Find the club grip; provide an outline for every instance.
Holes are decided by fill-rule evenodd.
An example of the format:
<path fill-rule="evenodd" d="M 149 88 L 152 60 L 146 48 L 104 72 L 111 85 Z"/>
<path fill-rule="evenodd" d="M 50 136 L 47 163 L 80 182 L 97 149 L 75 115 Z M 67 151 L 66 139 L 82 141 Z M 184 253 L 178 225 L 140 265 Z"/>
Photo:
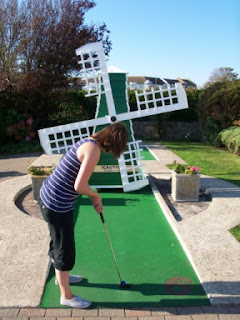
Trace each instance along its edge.
<path fill-rule="evenodd" d="M 100 212 L 100 217 L 102 221 L 102 223 L 106 223 L 105 222 L 102 212 Z"/>

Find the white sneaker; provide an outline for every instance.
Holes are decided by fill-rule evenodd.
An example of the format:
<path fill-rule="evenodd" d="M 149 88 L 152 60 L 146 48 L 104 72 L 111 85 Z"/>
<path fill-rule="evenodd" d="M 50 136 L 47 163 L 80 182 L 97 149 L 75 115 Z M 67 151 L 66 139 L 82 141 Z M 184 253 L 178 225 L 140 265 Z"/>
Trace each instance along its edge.
<path fill-rule="evenodd" d="M 83 277 L 75 275 L 69 275 L 69 283 L 72 284 L 78 283 L 82 281 L 83 279 Z M 58 281 L 55 277 L 55 285 L 59 285 Z"/>
<path fill-rule="evenodd" d="M 63 299 L 61 296 L 60 300 L 60 304 L 63 305 L 68 306 L 74 308 L 79 308 L 81 309 L 89 307 L 91 304 L 91 302 L 82 298 L 78 296 L 74 295 L 74 296 L 71 300 Z"/>

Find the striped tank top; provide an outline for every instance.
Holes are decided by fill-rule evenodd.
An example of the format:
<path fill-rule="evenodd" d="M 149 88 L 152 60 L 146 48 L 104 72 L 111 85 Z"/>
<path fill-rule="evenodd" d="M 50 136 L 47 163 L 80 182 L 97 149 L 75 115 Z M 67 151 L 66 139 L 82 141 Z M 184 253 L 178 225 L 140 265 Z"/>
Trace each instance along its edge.
<path fill-rule="evenodd" d="M 53 172 L 44 182 L 41 188 L 40 192 L 40 196 L 45 206 L 51 210 L 58 212 L 65 212 L 69 211 L 73 209 L 73 205 L 76 199 L 79 194 L 74 190 L 74 186 L 75 180 L 79 171 L 81 164 L 77 157 L 77 150 L 79 146 L 86 142 L 92 142 L 96 144 L 98 143 L 96 141 L 88 138 L 76 142 L 71 148 L 63 157 L 58 165 Z"/>

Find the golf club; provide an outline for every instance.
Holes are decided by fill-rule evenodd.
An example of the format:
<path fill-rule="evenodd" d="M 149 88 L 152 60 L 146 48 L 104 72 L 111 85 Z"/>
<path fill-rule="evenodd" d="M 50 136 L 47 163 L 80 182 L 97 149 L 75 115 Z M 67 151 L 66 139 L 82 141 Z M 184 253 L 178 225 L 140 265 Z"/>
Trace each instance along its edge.
<path fill-rule="evenodd" d="M 119 269 L 117 263 L 115 255 L 113 249 L 108 232 L 106 226 L 104 218 L 102 213 L 101 211 L 100 216 L 101 220 L 103 224 L 104 228 L 107 238 L 111 251 L 116 268 L 120 281 L 120 287 L 125 289 L 126 288 L 130 288 L 130 284 L 128 284 L 123 280 L 122 280 Z"/>

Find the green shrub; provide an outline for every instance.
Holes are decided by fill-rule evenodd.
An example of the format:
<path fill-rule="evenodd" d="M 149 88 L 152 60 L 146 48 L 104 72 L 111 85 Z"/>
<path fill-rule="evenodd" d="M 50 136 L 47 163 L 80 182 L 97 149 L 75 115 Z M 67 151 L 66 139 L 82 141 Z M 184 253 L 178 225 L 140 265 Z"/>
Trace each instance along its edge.
<path fill-rule="evenodd" d="M 56 125 L 79 121 L 94 118 L 96 107 L 96 97 L 94 96 L 86 98 L 85 95 L 88 92 L 80 90 L 70 90 L 66 91 L 60 90 L 45 92 L 38 92 L 33 90 L 28 92 L 27 91 L 18 93 L 14 92 L 13 93 L 0 91 L 0 122 L 3 121 L 5 128 L 1 129 L 1 133 L 4 133 L 7 126 L 26 119 L 30 114 L 34 120 L 33 126 L 35 130 Z M 1 120 L 2 116 L 4 120 Z"/>
<path fill-rule="evenodd" d="M 34 140 L 30 141 L 21 141 L 17 143 L 13 141 L 11 142 L 6 143 L 2 145 L 0 145 L 0 154 L 18 154 L 29 153 L 38 152 L 42 153 L 43 151 L 41 146 L 38 140 Z"/>
<path fill-rule="evenodd" d="M 5 127 L 3 115 L 2 109 L 0 106 L 0 145 L 2 145 L 5 141 Z"/>
<path fill-rule="evenodd" d="M 233 125 L 234 122 L 240 118 L 240 80 L 234 80 L 236 81 L 221 82 L 217 82 L 212 85 L 205 90 L 201 97 L 199 101 L 198 110 L 199 120 L 202 127 L 204 127 L 206 121 L 209 116 L 213 121 L 219 128 L 219 132 L 220 131 L 229 127 Z"/>
<path fill-rule="evenodd" d="M 240 156 L 240 127 L 238 126 L 234 126 L 223 130 L 219 133 L 218 138 L 223 145 L 230 151 Z"/>
<path fill-rule="evenodd" d="M 204 142 L 211 145 L 218 146 L 219 146 L 219 142 L 218 135 L 220 130 L 219 127 L 210 116 L 208 116 L 205 123 L 203 127 L 203 142 Z"/>
<path fill-rule="evenodd" d="M 96 110 L 97 101 L 96 100 L 96 96 L 85 97 L 86 91 L 68 91 L 64 92 L 58 92 L 56 97 L 56 93 L 52 93 L 50 101 L 52 101 L 52 105 L 54 105 L 48 115 L 49 125 L 47 126 L 52 126 L 75 122 L 86 120 L 94 118 Z"/>
<path fill-rule="evenodd" d="M 189 122 L 198 121 L 198 104 L 202 94 L 203 94 L 203 90 L 199 90 L 192 88 L 188 88 L 187 87 L 186 92 L 188 103 L 188 109 L 185 109 L 176 111 L 169 113 L 169 116 L 168 121 L 178 121 Z"/>
<path fill-rule="evenodd" d="M 137 105 L 135 93 L 135 90 L 128 90 L 128 97 L 129 101 L 130 111 L 134 111 L 138 110 Z"/>

